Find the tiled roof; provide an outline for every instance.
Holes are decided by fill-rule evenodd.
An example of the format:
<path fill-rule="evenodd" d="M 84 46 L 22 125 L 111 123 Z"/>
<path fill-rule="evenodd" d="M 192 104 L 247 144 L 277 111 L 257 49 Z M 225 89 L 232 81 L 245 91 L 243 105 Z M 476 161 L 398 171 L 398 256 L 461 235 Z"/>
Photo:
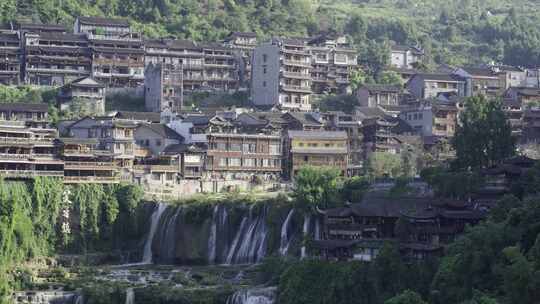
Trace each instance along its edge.
<path fill-rule="evenodd" d="M 305 131 L 289 130 L 288 133 L 288 137 L 290 138 L 313 139 L 334 139 L 338 140 L 343 139 L 347 139 L 347 133 L 344 131 Z"/>
<path fill-rule="evenodd" d="M 391 85 L 371 84 L 366 84 L 359 88 L 362 89 L 366 89 L 371 92 L 392 92 L 397 93 L 401 91 L 401 87 L 398 85 Z"/>
<path fill-rule="evenodd" d="M 48 110 L 48 104 L 44 103 L 0 103 L 0 111 L 7 111 L 26 112 L 24 111 L 31 112 L 47 112 Z"/>
<path fill-rule="evenodd" d="M 460 81 L 460 80 L 455 78 L 452 74 L 444 73 L 436 73 L 438 74 L 432 73 L 420 73 L 415 76 L 414 77 L 418 76 L 425 80 L 444 81 L 448 81 L 453 82 Z"/>
<path fill-rule="evenodd" d="M 116 26 L 127 27 L 129 26 L 129 22 L 127 20 L 123 19 L 112 18 L 96 17 L 86 17 L 82 16 L 78 18 L 80 23 L 83 24 L 87 25 L 108 26 Z"/>
<path fill-rule="evenodd" d="M 161 121 L 161 117 L 160 113 L 152 112 L 144 112 L 124 111 L 118 111 L 115 116 L 116 118 L 125 119 L 129 119 L 141 121 L 146 121 L 154 123 L 158 123 Z"/>
<path fill-rule="evenodd" d="M 143 124 L 139 127 L 147 127 L 149 128 L 164 138 L 180 140 L 183 140 L 183 137 L 179 134 L 164 124 L 158 123 L 152 123 L 148 124 Z"/>

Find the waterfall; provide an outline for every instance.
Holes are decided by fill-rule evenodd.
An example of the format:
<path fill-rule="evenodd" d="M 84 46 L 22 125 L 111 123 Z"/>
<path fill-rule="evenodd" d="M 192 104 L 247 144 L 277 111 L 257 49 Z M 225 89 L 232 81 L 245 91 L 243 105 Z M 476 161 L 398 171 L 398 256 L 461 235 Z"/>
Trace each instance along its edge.
<path fill-rule="evenodd" d="M 142 262 L 144 264 L 152 264 L 152 245 L 153 241 L 161 216 L 166 209 L 167 205 L 160 202 L 157 207 L 152 214 L 151 219 L 150 230 L 147 239 L 145 243 Z"/>
<path fill-rule="evenodd" d="M 280 255 L 284 256 L 287 255 L 290 243 L 289 234 L 288 236 L 289 229 L 289 225 L 294 213 L 294 209 L 291 209 L 288 214 L 281 228 L 280 249 L 279 248 Z"/>
<path fill-rule="evenodd" d="M 266 223 L 267 206 L 265 206 L 261 214 L 257 215 L 253 214 L 253 206 L 251 206 L 248 216 L 244 216 L 229 251 L 226 262 L 228 264 L 255 263 L 260 262 L 266 254 L 266 252 L 268 229 Z"/>
<path fill-rule="evenodd" d="M 84 304 L 84 299 L 82 295 L 78 294 L 78 296 L 77 294 L 74 300 L 74 304 Z"/>
<path fill-rule="evenodd" d="M 127 289 L 126 290 L 126 297 L 125 304 L 135 304 L 135 296 L 133 288 L 129 288 Z"/>
<path fill-rule="evenodd" d="M 259 288 L 245 289 L 237 291 L 231 296 L 227 300 L 226 304 L 272 304 L 275 302 L 276 294 L 276 287 L 267 287 L 265 288 Z"/>
<path fill-rule="evenodd" d="M 208 241 L 208 263 L 211 264 L 215 263 L 216 258 L 217 236 L 218 223 L 219 211 L 219 204 L 214 207 L 212 218 L 212 223 L 210 231 L 210 233 Z"/>
<path fill-rule="evenodd" d="M 311 217 L 307 214 L 304 215 L 303 233 L 304 243 L 305 241 L 305 239 L 309 232 L 309 229 Z M 305 258 L 307 256 L 306 253 L 306 248 L 305 244 L 301 247 L 301 258 Z"/>
<path fill-rule="evenodd" d="M 175 251 L 176 247 L 175 241 L 176 231 L 177 219 L 183 208 L 178 207 L 172 216 L 170 216 L 163 221 L 163 225 L 160 226 L 158 235 L 159 239 L 159 262 L 163 262 L 172 263 L 174 260 Z"/>
<path fill-rule="evenodd" d="M 314 236 L 314 240 L 320 240 L 320 223 L 319 218 L 316 217 L 315 220 L 315 225 Z"/>

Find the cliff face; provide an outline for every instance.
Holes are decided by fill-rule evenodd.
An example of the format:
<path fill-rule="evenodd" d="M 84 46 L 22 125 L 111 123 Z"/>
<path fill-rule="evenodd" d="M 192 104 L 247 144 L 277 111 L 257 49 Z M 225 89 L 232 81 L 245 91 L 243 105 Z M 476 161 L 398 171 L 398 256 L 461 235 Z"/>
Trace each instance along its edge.
<path fill-rule="evenodd" d="M 180 206 L 165 206 L 158 220 L 157 227 L 151 240 L 152 262 L 160 264 L 197 265 L 216 264 L 246 264 L 259 262 L 265 257 L 273 255 L 299 255 L 301 244 L 304 238 L 303 233 L 303 226 L 304 216 L 299 212 L 292 212 L 292 206 L 285 204 L 258 203 L 254 204 L 227 204 L 203 204 Z M 160 207 L 155 207 L 156 212 Z"/>

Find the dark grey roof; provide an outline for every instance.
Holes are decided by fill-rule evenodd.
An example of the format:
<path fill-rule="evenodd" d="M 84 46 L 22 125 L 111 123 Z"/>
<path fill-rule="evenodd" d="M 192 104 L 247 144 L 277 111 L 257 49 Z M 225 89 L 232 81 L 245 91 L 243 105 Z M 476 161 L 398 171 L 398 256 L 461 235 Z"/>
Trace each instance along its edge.
<path fill-rule="evenodd" d="M 315 119 L 311 113 L 307 112 L 290 112 L 283 115 L 285 117 L 288 115 L 292 117 L 304 125 L 317 126 L 322 126 L 322 122 L 319 121 Z"/>
<path fill-rule="evenodd" d="M 381 108 L 377 107 L 356 107 L 356 112 L 362 116 L 364 116 L 360 118 L 366 119 L 369 118 L 379 117 L 383 117 L 386 115 L 384 111 Z"/>
<path fill-rule="evenodd" d="M 172 144 L 174 145 L 169 145 L 164 149 L 163 153 L 168 154 L 172 154 L 189 152 L 196 153 L 202 153 L 206 151 L 206 147 L 202 147 L 198 145 L 188 144 Z"/>
<path fill-rule="evenodd" d="M 468 73 L 473 76 L 490 77 L 497 77 L 497 76 L 493 71 L 492 69 L 485 67 L 463 67 L 465 68 L 461 68 Z"/>
<path fill-rule="evenodd" d="M 415 76 L 414 77 L 418 76 L 425 80 L 444 81 L 449 81 L 453 82 L 460 81 L 459 79 L 455 78 L 452 74 L 448 73 L 420 73 Z"/>
<path fill-rule="evenodd" d="M 123 19 L 112 18 L 96 17 L 88 17 L 82 16 L 78 18 L 80 23 L 83 24 L 89 25 L 106 26 L 116 26 L 127 27 L 129 26 L 129 22 L 127 20 Z"/>
<path fill-rule="evenodd" d="M 347 133 L 344 131 L 305 131 L 289 130 L 288 133 L 288 137 L 291 138 L 295 138 L 316 139 L 347 139 Z"/>
<path fill-rule="evenodd" d="M 184 116 L 183 121 L 184 122 L 190 122 L 194 124 L 192 125 L 206 125 L 208 124 L 210 119 L 208 116 L 201 114 L 188 114 Z"/>
<path fill-rule="evenodd" d="M 39 34 L 40 41 L 41 40 L 55 40 L 67 42 L 86 42 L 88 41 L 86 35 L 84 34 L 61 33 L 55 32 L 43 32 Z"/>
<path fill-rule="evenodd" d="M 391 85 L 371 84 L 366 84 L 359 88 L 361 89 L 365 89 L 373 93 L 374 92 L 392 92 L 397 93 L 401 91 L 401 87 L 398 85 Z"/>
<path fill-rule="evenodd" d="M 540 96 L 540 89 L 536 88 L 522 87 L 512 87 L 508 90 L 514 91 L 520 95 L 529 96 Z"/>
<path fill-rule="evenodd" d="M 227 39 L 239 37 L 255 38 L 257 37 L 256 33 L 252 32 L 242 32 L 234 31 L 236 32 L 232 32 L 228 35 Z"/>
<path fill-rule="evenodd" d="M 116 113 L 115 117 L 117 118 L 124 119 L 128 119 L 141 121 L 145 121 L 155 123 L 160 123 L 161 119 L 161 117 L 160 113 L 152 112 L 144 112 L 124 111 L 120 111 Z"/>
<path fill-rule="evenodd" d="M 0 103 L 0 111 L 6 111 L 27 112 L 48 112 L 48 104 L 44 103 Z"/>
<path fill-rule="evenodd" d="M 145 40 L 145 45 L 149 47 L 157 47 L 173 49 L 179 49 L 198 50 L 202 50 L 200 46 L 199 46 L 194 42 L 189 40 L 175 39 L 152 39 L 148 40 Z"/>
<path fill-rule="evenodd" d="M 163 137 L 163 138 L 174 139 L 182 141 L 183 137 L 179 134 L 164 124 L 158 123 L 152 123 L 148 124 L 142 124 L 138 127 L 146 127 L 152 130 L 156 133 Z"/>
<path fill-rule="evenodd" d="M 40 32 L 51 31 L 61 31 L 65 32 L 67 28 L 63 25 L 55 24 L 49 24 L 29 23 L 20 23 L 16 25 L 17 29 L 21 30 L 36 31 Z"/>

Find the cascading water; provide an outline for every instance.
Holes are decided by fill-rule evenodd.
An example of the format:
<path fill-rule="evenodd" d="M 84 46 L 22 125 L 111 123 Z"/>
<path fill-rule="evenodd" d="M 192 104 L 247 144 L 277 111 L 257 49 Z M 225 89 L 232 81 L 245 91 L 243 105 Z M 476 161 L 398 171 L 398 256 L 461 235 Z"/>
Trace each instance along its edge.
<path fill-rule="evenodd" d="M 306 214 L 304 216 L 303 233 L 303 235 L 304 239 L 307 235 L 308 237 L 310 222 L 311 218 L 310 215 Z M 304 244 L 301 248 L 301 258 L 305 258 L 307 256 L 306 251 L 306 247 Z"/>
<path fill-rule="evenodd" d="M 159 203 L 157 208 L 154 211 L 151 217 L 151 221 L 149 234 L 144 247 L 142 263 L 145 264 L 151 264 L 153 259 L 152 250 L 152 245 L 155 234 L 161 217 L 163 213 L 166 209 L 168 205 L 161 203 Z"/>
<path fill-rule="evenodd" d="M 287 255 L 290 243 L 289 234 L 289 226 L 294 214 L 294 209 L 291 209 L 288 214 L 281 228 L 280 245 L 280 247 L 279 252 L 281 256 L 283 256 Z"/>
<path fill-rule="evenodd" d="M 266 244 L 268 229 L 266 224 L 267 206 L 264 207 L 260 215 L 254 215 L 253 204 L 250 208 L 248 216 L 244 216 L 233 242 L 229 250 L 226 262 L 228 264 L 256 263 L 261 261 L 266 254 Z"/>
<path fill-rule="evenodd" d="M 277 291 L 276 287 L 266 287 L 264 288 L 256 288 L 240 290 L 236 292 L 231 296 L 227 300 L 226 304 L 274 304 L 276 296 L 276 291 Z"/>
<path fill-rule="evenodd" d="M 214 207 L 212 218 L 212 223 L 210 231 L 210 235 L 208 241 L 208 263 L 211 264 L 215 263 L 216 258 L 217 236 L 218 223 L 219 211 L 219 204 Z"/>
<path fill-rule="evenodd" d="M 176 229 L 177 219 L 182 210 L 181 206 L 175 210 L 173 215 L 169 217 L 164 220 L 164 225 L 159 229 L 159 241 L 160 239 L 159 248 L 159 262 L 165 262 L 169 263 L 174 262 L 174 255 L 176 247 L 175 237 L 176 233 Z"/>
<path fill-rule="evenodd" d="M 126 291 L 126 297 L 125 304 L 135 304 L 135 296 L 133 288 L 127 288 Z"/>

